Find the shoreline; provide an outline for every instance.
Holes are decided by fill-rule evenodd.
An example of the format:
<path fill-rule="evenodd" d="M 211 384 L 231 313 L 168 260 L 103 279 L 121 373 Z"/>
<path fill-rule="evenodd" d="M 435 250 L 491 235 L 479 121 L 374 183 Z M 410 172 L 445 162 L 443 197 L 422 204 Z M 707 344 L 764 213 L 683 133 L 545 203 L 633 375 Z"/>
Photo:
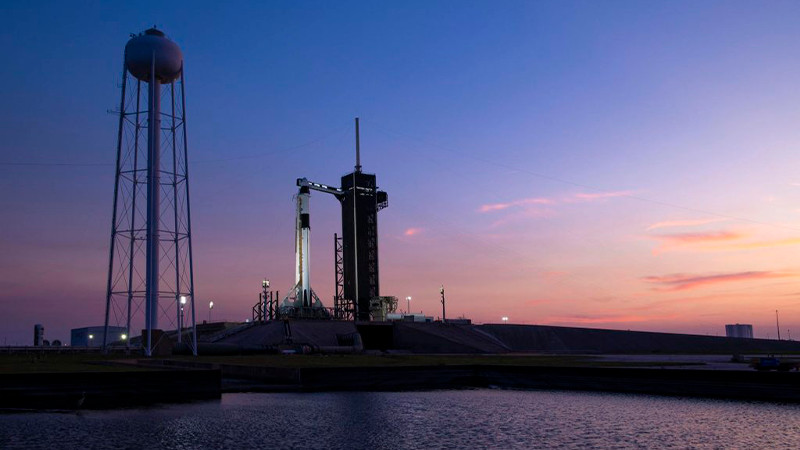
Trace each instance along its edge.
<path fill-rule="evenodd" d="M 680 366 L 614 367 L 593 366 L 585 361 L 572 365 L 559 361 L 554 364 L 502 364 L 486 360 L 482 356 L 471 358 L 455 357 L 454 363 L 421 363 L 420 359 L 401 366 L 378 360 L 378 364 L 368 365 L 362 360 L 345 358 L 331 366 L 314 366 L 312 360 L 303 360 L 304 356 L 284 358 L 284 366 L 270 365 L 259 359 L 233 361 L 172 359 L 146 359 L 104 362 L 108 369 L 89 372 L 0 373 L 0 410 L 5 412 L 54 410 L 111 409 L 165 403 L 177 403 L 221 398 L 222 393 L 273 392 L 379 391 L 409 391 L 481 388 L 564 390 L 610 392 L 638 394 L 800 403 L 800 372 L 762 372 L 754 370 L 716 370 L 709 368 Z"/>
<path fill-rule="evenodd" d="M 229 364 L 215 364 L 223 376 L 223 392 L 311 392 L 334 391 L 398 391 L 461 388 L 483 388 L 487 387 L 592 391 L 648 394 L 657 395 L 793 402 L 800 403 L 800 372 L 761 372 L 754 370 L 718 370 L 673 368 L 551 366 L 476 364 L 408 366 L 340 367 L 312 367 L 290 368 L 264 367 Z M 168 367 L 184 361 L 162 361 Z"/>
<path fill-rule="evenodd" d="M 157 403 L 178 403 L 197 400 L 218 399 L 222 396 L 222 379 L 220 370 L 152 370 L 148 371 L 113 371 L 46 373 L 22 373 L 0 374 L 0 410 L 57 410 L 110 409 L 137 406 L 144 406 Z"/>

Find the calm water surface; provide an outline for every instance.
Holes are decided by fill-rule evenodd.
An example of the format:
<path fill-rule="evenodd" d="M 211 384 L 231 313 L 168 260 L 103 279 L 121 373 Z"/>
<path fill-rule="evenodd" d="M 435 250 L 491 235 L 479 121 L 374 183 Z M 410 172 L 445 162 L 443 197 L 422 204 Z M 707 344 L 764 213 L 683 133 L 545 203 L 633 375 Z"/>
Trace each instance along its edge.
<path fill-rule="evenodd" d="M 45 449 L 81 448 L 152 449 L 284 448 L 332 449 L 549 448 L 800 448 L 800 405 L 658 397 L 636 395 L 550 391 L 464 390 L 393 393 L 227 394 L 219 401 L 112 411 L 86 411 L 78 413 L 33 413 L 0 415 L 0 448 Z"/>

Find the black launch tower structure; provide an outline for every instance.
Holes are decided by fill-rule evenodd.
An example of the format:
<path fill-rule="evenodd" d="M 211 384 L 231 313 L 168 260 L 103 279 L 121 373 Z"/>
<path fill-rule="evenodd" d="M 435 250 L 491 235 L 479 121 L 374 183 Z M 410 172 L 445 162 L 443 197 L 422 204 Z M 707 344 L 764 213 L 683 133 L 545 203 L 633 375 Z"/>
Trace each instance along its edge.
<path fill-rule="evenodd" d="M 388 197 L 386 192 L 377 190 L 376 175 L 362 173 L 358 164 L 355 171 L 341 178 L 341 186 L 342 194 L 339 198 L 342 208 L 342 243 L 344 292 L 344 298 L 354 300 L 356 307 L 355 314 L 358 320 L 370 320 L 370 301 L 374 298 L 380 296 L 378 249 L 378 231 L 377 212 L 388 205 Z"/>
<path fill-rule="evenodd" d="M 304 178 L 296 180 L 298 186 L 332 194 L 340 201 L 342 213 L 342 228 L 341 243 L 343 291 L 344 300 L 353 304 L 353 318 L 357 320 L 370 320 L 370 301 L 380 296 L 378 246 L 378 211 L 388 206 L 388 194 L 377 189 L 376 174 L 363 173 L 360 164 L 359 121 L 356 117 L 356 163 L 354 171 L 341 177 L 341 187 L 337 188 L 308 181 Z"/>

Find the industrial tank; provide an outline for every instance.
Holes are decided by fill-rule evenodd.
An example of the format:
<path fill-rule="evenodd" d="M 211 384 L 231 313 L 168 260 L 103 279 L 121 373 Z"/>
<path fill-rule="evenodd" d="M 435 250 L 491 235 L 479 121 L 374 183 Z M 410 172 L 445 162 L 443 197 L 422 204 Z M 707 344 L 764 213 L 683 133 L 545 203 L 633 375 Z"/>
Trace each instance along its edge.
<path fill-rule="evenodd" d="M 152 27 L 141 34 L 130 39 L 125 48 L 125 66 L 132 75 L 142 81 L 149 81 L 151 70 L 155 69 L 156 78 L 159 82 L 168 84 L 174 81 L 180 76 L 183 64 L 182 52 L 177 44 L 167 38 L 163 32 Z"/>

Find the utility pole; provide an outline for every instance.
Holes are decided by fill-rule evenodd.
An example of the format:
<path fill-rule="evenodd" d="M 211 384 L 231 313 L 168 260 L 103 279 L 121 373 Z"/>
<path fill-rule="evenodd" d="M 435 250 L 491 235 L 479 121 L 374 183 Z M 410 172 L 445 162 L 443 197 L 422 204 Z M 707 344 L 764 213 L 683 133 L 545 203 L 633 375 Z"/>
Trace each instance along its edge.
<path fill-rule="evenodd" d="M 777 335 L 777 339 L 780 340 L 781 340 L 780 334 L 779 321 L 778 314 L 778 310 L 776 310 L 776 319 Z"/>
<path fill-rule="evenodd" d="M 440 289 L 442 308 L 442 322 L 446 324 L 446 318 L 445 299 L 445 290 L 443 286 L 443 284 Z"/>

